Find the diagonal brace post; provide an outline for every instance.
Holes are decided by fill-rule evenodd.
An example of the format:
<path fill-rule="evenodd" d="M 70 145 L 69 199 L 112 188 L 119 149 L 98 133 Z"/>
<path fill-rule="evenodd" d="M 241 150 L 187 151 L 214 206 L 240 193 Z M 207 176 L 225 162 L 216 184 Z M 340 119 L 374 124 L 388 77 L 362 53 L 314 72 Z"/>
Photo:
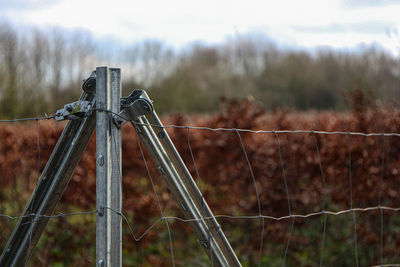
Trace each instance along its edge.
<path fill-rule="evenodd" d="M 153 108 L 152 102 L 143 90 L 134 90 L 129 96 L 121 99 L 121 113 L 114 116 L 114 122 L 119 126 L 127 121 L 131 121 L 138 135 L 144 144 L 150 156 L 179 206 L 186 219 L 190 220 L 190 224 L 201 245 L 210 258 L 214 266 L 241 266 L 239 261 L 228 241 L 220 226 L 206 202 L 179 154 L 164 128 Z"/>
<path fill-rule="evenodd" d="M 67 186 L 75 168 L 79 161 L 95 129 L 95 115 L 93 114 L 85 117 L 69 121 L 65 127 L 44 169 L 36 187 L 22 213 L 0 257 L 0 266 L 24 266 L 28 260 L 46 226 L 50 216 L 52 215 Z M 95 103 L 94 92 L 95 85 L 95 73 L 83 83 L 83 91 L 79 101 L 88 101 L 92 107 Z"/>

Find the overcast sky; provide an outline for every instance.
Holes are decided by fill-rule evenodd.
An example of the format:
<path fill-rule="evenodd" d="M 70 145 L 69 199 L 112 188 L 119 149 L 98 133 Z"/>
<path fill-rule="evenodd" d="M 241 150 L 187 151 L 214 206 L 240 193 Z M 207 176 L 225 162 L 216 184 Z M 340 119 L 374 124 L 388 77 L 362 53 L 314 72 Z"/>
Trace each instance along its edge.
<path fill-rule="evenodd" d="M 96 37 L 113 39 L 127 44 L 146 39 L 155 39 L 162 40 L 175 47 L 181 47 L 188 43 L 199 40 L 209 43 L 221 42 L 227 38 L 248 33 L 264 34 L 281 45 L 288 47 L 303 47 L 330 46 L 336 48 L 349 48 L 361 44 L 377 43 L 398 56 L 400 47 L 400 37 L 396 35 L 400 25 L 400 0 L 271 0 L 244 0 L 240 1 L 230 0 L 204 0 L 200 1 L 184 0 L 125 0 L 0 0 L 0 17 L 19 25 L 59 26 L 69 28 L 81 28 L 91 31 Z"/>

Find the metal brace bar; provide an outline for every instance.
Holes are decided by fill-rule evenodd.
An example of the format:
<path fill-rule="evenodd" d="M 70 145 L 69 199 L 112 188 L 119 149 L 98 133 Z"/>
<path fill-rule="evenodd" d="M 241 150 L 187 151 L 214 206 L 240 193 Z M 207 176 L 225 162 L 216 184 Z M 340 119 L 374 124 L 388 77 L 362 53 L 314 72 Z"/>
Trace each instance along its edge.
<path fill-rule="evenodd" d="M 94 131 L 96 122 L 94 114 L 90 116 L 75 120 L 69 121 L 65 127 L 43 171 L 36 187 L 30 198 L 1 255 L 0 260 L 0 266 L 24 266 L 40 238 L 41 235 L 44 230 L 49 218 L 44 216 L 50 216 L 53 212 L 66 188 L 74 170 L 80 159 Z M 92 107 L 95 103 L 93 83 L 95 83 L 95 74 L 93 73 L 90 79 L 91 81 L 83 84 L 83 92 L 78 102 L 83 103 L 88 103 Z"/>
<path fill-rule="evenodd" d="M 145 146 L 148 152 L 175 199 L 178 203 L 186 219 L 192 219 L 191 225 L 199 241 L 212 261 L 217 266 L 241 266 L 240 263 L 217 221 L 202 195 L 172 142 L 155 112 L 151 101 L 143 90 L 135 90 L 127 97 L 121 99 L 121 114 L 113 116 L 115 124 L 118 119 L 131 121 L 135 129 Z"/>

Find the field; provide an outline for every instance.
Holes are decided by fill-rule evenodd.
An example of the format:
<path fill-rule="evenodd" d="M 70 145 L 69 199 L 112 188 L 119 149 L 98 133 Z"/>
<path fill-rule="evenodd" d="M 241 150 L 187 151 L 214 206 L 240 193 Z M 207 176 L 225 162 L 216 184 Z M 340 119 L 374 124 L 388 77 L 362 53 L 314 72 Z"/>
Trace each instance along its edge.
<path fill-rule="evenodd" d="M 222 131 L 169 127 L 167 130 L 214 213 L 235 216 L 263 214 L 277 218 L 291 214 L 309 214 L 323 210 L 335 212 L 351 209 L 382 206 L 400 208 L 400 141 L 398 136 L 370 136 L 342 134 L 298 133 L 260 133 L 240 132 L 255 180 L 259 196 L 257 197 L 249 166 L 236 131 Z M 261 219 L 222 218 L 219 222 L 244 266 L 255 266 L 259 261 L 260 241 L 263 236 L 261 264 L 267 266 L 279 266 L 285 261 L 286 266 L 319 266 L 321 260 L 324 266 L 364 266 L 385 263 L 400 263 L 400 215 L 397 211 L 375 209 L 367 212 L 349 212 L 339 215 L 321 215 L 302 218 L 277 220 L 265 219 L 263 235 Z M 161 118 L 165 125 L 204 126 L 215 128 L 263 130 L 311 130 L 373 133 L 400 133 L 400 110 L 355 104 L 352 112 L 341 113 L 325 111 L 300 113 L 288 110 L 266 113 L 251 100 L 229 101 L 222 112 L 214 115 L 191 116 L 173 115 Z M 15 216 L 20 214 L 39 177 L 38 165 L 42 170 L 65 124 L 49 121 L 29 123 L 0 124 L 0 213 Z M 86 266 L 95 264 L 95 214 L 52 218 L 30 261 L 31 266 Z M 123 212 L 138 237 L 161 217 L 133 128 L 127 124 L 123 129 Z M 152 229 L 137 243 L 124 223 L 123 258 L 125 266 L 172 266 L 169 236 L 163 221 Z M 95 142 L 93 138 L 80 162 L 56 211 L 66 213 L 95 210 Z M 188 224 L 169 219 L 174 261 L 177 266 L 209 266 L 209 261 L 192 234 Z M 164 215 L 181 217 L 177 206 L 149 159 L 147 159 Z M 4 247 L 16 221 L 1 217 L 0 222 L 0 249 Z M 192 163 L 191 148 L 196 164 Z M 38 150 L 38 135 L 41 143 Z"/>

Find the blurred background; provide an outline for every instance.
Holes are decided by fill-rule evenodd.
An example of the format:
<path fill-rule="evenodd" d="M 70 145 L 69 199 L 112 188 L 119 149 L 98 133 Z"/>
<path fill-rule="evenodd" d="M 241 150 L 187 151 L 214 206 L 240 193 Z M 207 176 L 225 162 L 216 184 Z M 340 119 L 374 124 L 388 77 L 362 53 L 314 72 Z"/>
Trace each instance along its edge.
<path fill-rule="evenodd" d="M 400 100 L 400 38 L 398 32 L 400 21 L 400 2 L 391 0 L 375 1 L 337 0 L 323 1 L 220 1 L 130 1 L 26 0 L 0 1 L 0 117 L 7 118 L 52 114 L 66 103 L 79 98 L 82 79 L 87 77 L 96 66 L 103 65 L 122 67 L 124 96 L 137 87 L 149 90 L 159 113 L 206 113 L 220 110 L 221 98 L 252 98 L 261 103 L 266 110 L 275 110 L 287 107 L 296 110 L 348 110 L 348 95 L 355 90 L 361 90 L 375 103 L 386 105 L 396 105 Z"/>

